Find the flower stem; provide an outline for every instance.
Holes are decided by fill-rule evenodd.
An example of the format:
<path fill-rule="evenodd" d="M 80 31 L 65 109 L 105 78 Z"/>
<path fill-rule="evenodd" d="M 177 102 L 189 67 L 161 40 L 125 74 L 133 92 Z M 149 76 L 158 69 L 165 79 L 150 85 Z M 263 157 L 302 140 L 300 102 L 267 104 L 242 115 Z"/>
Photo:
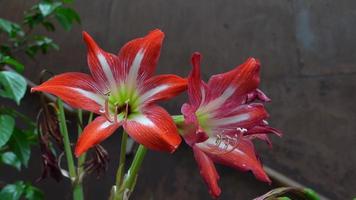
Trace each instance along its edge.
<path fill-rule="evenodd" d="M 73 186 L 73 199 L 76 200 L 83 200 L 83 192 L 81 184 L 78 183 L 78 180 L 77 175 L 75 169 L 74 161 L 70 143 L 68 131 L 66 121 L 65 114 L 63 106 L 63 103 L 59 98 L 57 102 L 58 106 L 57 116 L 59 120 L 60 131 L 63 138 L 64 148 L 65 154 L 67 161 L 70 178 L 72 182 Z"/>
<path fill-rule="evenodd" d="M 116 187 L 119 188 L 122 183 L 123 179 L 124 171 L 125 169 L 126 153 L 127 140 L 128 136 L 126 132 L 124 131 L 123 130 L 121 143 L 120 156 L 119 165 L 118 170 L 116 176 Z"/>
<path fill-rule="evenodd" d="M 83 169 L 85 161 L 86 154 L 85 153 L 83 154 L 79 157 L 77 161 L 78 161 L 78 176 L 81 176 L 82 172 L 83 174 Z M 78 137 L 80 136 L 82 132 L 83 122 L 83 116 L 81 108 L 80 110 L 79 108 L 77 112 L 78 118 Z"/>
<path fill-rule="evenodd" d="M 65 116 L 63 105 L 63 103 L 62 101 L 58 99 L 58 107 L 59 109 L 57 114 L 59 119 L 61 133 L 63 138 L 65 155 L 67 160 L 70 178 L 73 179 L 75 179 L 76 175 L 74 162 L 69 138 L 67 126 Z"/>
<path fill-rule="evenodd" d="M 138 174 L 138 172 L 141 167 L 142 163 L 147 151 L 147 148 L 142 145 L 140 145 L 137 151 L 130 167 L 127 173 L 126 173 L 124 181 L 121 186 L 119 190 L 119 196 L 116 195 L 116 199 L 120 200 L 127 199 L 134 189 Z"/>

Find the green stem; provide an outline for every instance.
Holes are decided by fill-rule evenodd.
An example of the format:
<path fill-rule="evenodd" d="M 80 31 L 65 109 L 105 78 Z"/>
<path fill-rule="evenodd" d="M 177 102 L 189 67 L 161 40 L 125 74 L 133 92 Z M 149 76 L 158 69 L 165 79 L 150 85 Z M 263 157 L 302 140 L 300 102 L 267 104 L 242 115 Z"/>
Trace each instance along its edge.
<path fill-rule="evenodd" d="M 75 184 L 73 188 L 73 199 L 76 200 L 84 200 L 84 196 L 82 184 Z"/>
<path fill-rule="evenodd" d="M 67 161 L 70 178 L 72 182 L 73 186 L 73 199 L 76 200 L 83 200 L 83 191 L 82 186 L 78 179 L 75 169 L 74 161 L 70 143 L 68 131 L 66 121 L 65 114 L 63 106 L 63 103 L 59 98 L 57 102 L 58 106 L 57 116 L 59 120 L 60 131 L 63 138 L 64 148 L 65 154 Z"/>
<path fill-rule="evenodd" d="M 79 108 L 77 113 L 78 117 L 78 138 L 79 138 L 82 132 L 83 120 L 83 116 L 81 108 L 80 110 Z M 85 153 L 81 155 L 78 159 L 78 174 L 80 177 L 83 172 L 83 166 L 85 162 Z"/>
<path fill-rule="evenodd" d="M 124 196 L 125 195 L 128 197 L 132 192 L 134 189 L 138 174 L 138 172 L 142 164 L 142 163 L 147 151 L 147 148 L 142 145 L 140 145 L 137 151 L 130 167 L 127 173 L 126 173 L 124 181 L 121 187 L 120 186 L 119 196 L 116 195 L 116 199 L 120 200 L 125 199 Z"/>
<path fill-rule="evenodd" d="M 63 105 L 63 103 L 62 101 L 58 99 L 58 107 L 59 109 L 57 113 L 59 119 L 59 123 L 61 132 L 63 138 L 65 155 L 67 160 L 70 178 L 72 179 L 72 181 L 75 179 L 76 175 L 75 167 L 73 158 L 72 153 L 69 137 L 68 132 L 65 116 Z"/>
<path fill-rule="evenodd" d="M 116 176 L 116 187 L 119 188 L 122 183 L 123 179 L 124 171 L 125 169 L 126 153 L 127 140 L 128 136 L 126 132 L 124 131 L 123 130 L 121 143 L 120 156 L 119 165 L 118 170 Z"/>

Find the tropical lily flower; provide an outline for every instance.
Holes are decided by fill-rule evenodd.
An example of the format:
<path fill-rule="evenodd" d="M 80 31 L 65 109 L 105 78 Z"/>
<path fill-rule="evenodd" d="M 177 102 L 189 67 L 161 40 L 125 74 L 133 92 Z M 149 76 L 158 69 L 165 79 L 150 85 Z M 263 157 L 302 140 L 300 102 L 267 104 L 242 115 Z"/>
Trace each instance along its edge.
<path fill-rule="evenodd" d="M 40 91 L 50 93 L 57 96 L 73 107 L 90 111 L 101 115 L 85 127 L 77 143 L 75 151 L 76 156 L 80 156 L 81 154 L 102 141 L 108 137 L 117 129 L 122 125 L 125 130 L 133 139 L 147 147 L 154 150 L 173 152 L 177 148 L 181 141 L 176 127 L 170 115 L 161 107 L 154 104 L 157 101 L 170 98 L 175 96 L 186 89 L 186 80 L 178 76 L 169 74 L 165 75 L 153 76 L 160 53 L 161 45 L 165 34 L 159 30 L 154 30 L 144 37 L 133 40 L 127 43 L 120 51 L 118 55 L 110 54 L 101 49 L 87 32 L 83 32 L 83 36 L 88 48 L 88 63 L 91 75 L 74 72 L 66 73 L 56 76 L 40 85 L 31 89 L 34 91 Z"/>
<path fill-rule="evenodd" d="M 252 171 L 256 178 L 262 181 L 270 183 L 270 179 L 266 174 L 255 152 L 253 144 L 251 140 L 255 138 L 263 139 L 269 142 L 267 134 L 271 132 L 280 135 L 279 131 L 268 126 L 265 119 L 269 116 L 261 103 L 250 103 L 257 99 L 264 101 L 269 101 L 268 97 L 257 88 L 259 84 L 259 72 L 260 64 L 256 59 L 252 58 L 248 59 L 245 63 L 226 73 L 215 75 L 211 77 L 208 84 L 201 80 L 200 73 L 200 54 L 194 53 L 192 59 L 193 69 L 188 78 L 188 88 L 189 104 L 185 103 L 182 107 L 182 112 L 184 116 L 184 125 L 182 134 L 187 144 L 191 146 L 202 176 L 209 188 L 210 194 L 214 197 L 219 197 L 221 190 L 217 183 L 219 176 L 215 168 L 214 163 L 219 163 L 244 171 Z"/>

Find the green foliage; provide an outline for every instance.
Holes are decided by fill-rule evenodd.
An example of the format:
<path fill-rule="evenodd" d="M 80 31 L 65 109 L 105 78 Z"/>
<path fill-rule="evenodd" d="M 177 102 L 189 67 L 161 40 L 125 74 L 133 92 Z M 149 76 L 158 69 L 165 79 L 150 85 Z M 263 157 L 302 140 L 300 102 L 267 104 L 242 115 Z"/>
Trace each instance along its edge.
<path fill-rule="evenodd" d="M 56 21 L 63 29 L 67 31 L 71 30 L 74 23 L 80 23 L 80 18 L 75 10 L 67 6 L 68 3 L 72 3 L 72 0 L 43 0 L 35 4 L 28 10 L 25 13 L 22 23 L 17 23 L 1 18 L 0 19 L 0 34 L 5 33 L 7 37 L 7 41 L 1 42 L 0 49 L 0 64 L 6 64 L 14 68 L 17 72 L 22 73 L 24 69 L 24 65 L 14 56 L 14 52 L 22 51 L 26 53 L 29 57 L 34 58 L 39 52 L 45 54 L 50 50 L 58 50 L 59 48 L 57 44 L 50 38 L 43 35 L 36 35 L 32 34 L 33 30 L 38 27 L 42 27 L 51 32 L 56 31 L 55 25 Z"/>
<path fill-rule="evenodd" d="M 38 28 L 43 28 L 51 33 L 56 30 L 55 24 L 59 24 L 64 30 L 69 31 L 75 23 L 80 23 L 80 18 L 76 11 L 69 7 L 68 4 L 73 2 L 73 0 L 40 0 L 29 9 L 24 12 L 23 20 L 19 22 L 13 22 L 6 19 L 0 18 L 0 97 L 11 99 L 19 105 L 26 91 L 27 85 L 25 80 L 22 76 L 25 67 L 19 59 L 21 55 L 26 55 L 33 59 L 40 53 L 45 54 L 52 50 L 58 50 L 59 46 L 50 38 L 43 34 L 34 34 Z M 8 165 L 19 170 L 23 167 L 27 167 L 28 165 L 31 153 L 31 146 L 36 145 L 38 136 L 37 132 L 36 125 L 31 119 L 11 108 L 0 106 L 0 164 Z M 43 195 L 38 189 L 23 181 L 18 181 L 14 183 L 6 185 L 0 192 L 0 200 L 16 200 L 20 199 L 35 200 L 39 200 L 43 199 Z M 15 121 L 21 121 L 27 127 L 20 129 L 15 125 Z M 16 71 L 2 71 L 3 65 L 8 65 Z"/>
<path fill-rule="evenodd" d="M 14 167 L 18 170 L 21 170 L 21 162 L 16 155 L 12 152 L 6 152 L 2 154 L 1 153 L 0 162 L 10 166 Z"/>
<path fill-rule="evenodd" d="M 25 93 L 27 84 L 25 79 L 20 75 L 14 72 L 6 71 L 1 71 L 0 74 L 0 96 L 2 97 L 9 98 L 13 100 L 18 104 L 19 104 Z"/>
<path fill-rule="evenodd" d="M 18 181 L 13 184 L 9 184 L 4 187 L 0 192 L 0 196 L 2 200 L 19 200 L 21 197 L 28 200 L 41 200 L 43 199 L 43 195 L 41 191 L 37 188 L 28 183 L 26 183 L 22 181 Z"/>
<path fill-rule="evenodd" d="M 11 136 L 13 132 L 15 125 L 15 121 L 11 116 L 5 115 L 0 115 L 0 148 L 4 146 L 7 143 Z"/>

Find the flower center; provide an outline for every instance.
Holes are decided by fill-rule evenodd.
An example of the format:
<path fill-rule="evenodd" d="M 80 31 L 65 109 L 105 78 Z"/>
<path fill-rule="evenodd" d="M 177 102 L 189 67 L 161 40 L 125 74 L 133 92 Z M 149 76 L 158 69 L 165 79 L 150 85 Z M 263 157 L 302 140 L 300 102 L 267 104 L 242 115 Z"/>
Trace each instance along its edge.
<path fill-rule="evenodd" d="M 103 111 L 103 113 L 109 121 L 113 122 L 117 122 L 132 118 L 133 116 L 134 115 L 139 113 L 139 97 L 138 92 L 134 91 L 136 90 L 131 91 L 127 90 L 127 88 L 122 87 L 117 91 L 115 93 L 111 92 L 107 94 L 107 98 L 105 102 L 105 107 Z"/>

